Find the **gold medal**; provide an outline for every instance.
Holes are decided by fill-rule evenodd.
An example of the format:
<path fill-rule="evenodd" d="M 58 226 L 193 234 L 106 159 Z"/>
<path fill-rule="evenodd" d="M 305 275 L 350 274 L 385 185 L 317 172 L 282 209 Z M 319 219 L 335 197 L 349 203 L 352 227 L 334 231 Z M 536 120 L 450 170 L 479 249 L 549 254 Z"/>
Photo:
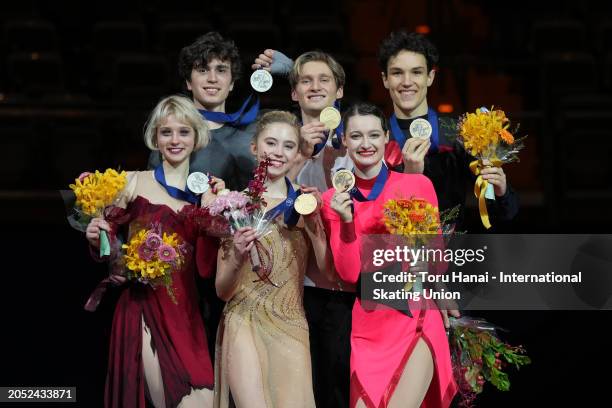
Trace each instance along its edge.
<path fill-rule="evenodd" d="M 321 111 L 319 120 L 329 129 L 332 130 L 336 129 L 341 123 L 341 116 L 339 111 L 333 107 L 326 107 Z"/>
<path fill-rule="evenodd" d="M 299 195 L 296 199 L 294 203 L 294 207 L 297 212 L 302 215 L 308 215 L 313 213 L 316 209 L 318 204 L 316 198 L 313 194 L 307 193 Z"/>
<path fill-rule="evenodd" d="M 355 177 L 351 171 L 344 169 L 342 169 L 337 171 L 334 175 L 332 179 L 332 184 L 336 191 L 341 192 L 345 192 L 349 191 L 354 187 L 355 183 Z"/>

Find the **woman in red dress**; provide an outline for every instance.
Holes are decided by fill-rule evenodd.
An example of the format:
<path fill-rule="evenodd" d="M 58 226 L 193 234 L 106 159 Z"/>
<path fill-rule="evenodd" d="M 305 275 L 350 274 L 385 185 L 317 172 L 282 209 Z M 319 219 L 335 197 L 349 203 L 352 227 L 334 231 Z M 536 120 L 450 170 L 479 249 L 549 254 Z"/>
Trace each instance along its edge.
<path fill-rule="evenodd" d="M 351 352 L 351 408 L 411 407 L 444 408 L 449 406 L 457 390 L 453 377 L 448 343 L 444 326 L 448 320 L 446 311 L 440 311 L 433 305 L 412 310 L 412 316 L 382 305 L 365 308 L 360 298 L 355 301 L 352 315 Z M 419 197 L 437 207 L 437 198 L 430 180 L 421 174 L 405 174 L 389 171 L 383 161 L 385 146 L 389 139 L 386 122 L 381 110 L 372 104 L 363 103 L 352 106 L 344 115 L 345 132 L 343 140 L 354 163 L 355 187 L 349 192 L 340 192 L 330 188 L 323 196 L 323 215 L 337 272 L 342 279 L 350 283 L 356 283 L 362 272 L 362 238 L 367 234 L 389 234 L 382 220 L 384 203 L 390 199 Z M 458 316 L 458 311 L 452 311 L 453 315 Z"/>
<path fill-rule="evenodd" d="M 141 229 L 157 228 L 166 233 L 177 233 L 183 249 L 184 261 L 180 270 L 172 273 L 172 287 L 176 303 L 164 287 L 155 288 L 133 280 L 126 284 L 116 307 L 113 319 L 105 396 L 105 407 L 145 407 L 145 397 L 156 407 L 212 407 L 213 372 L 204 327 L 199 310 L 196 286 L 196 260 L 202 276 L 208 276 L 214 267 L 216 248 L 213 242 L 204 237 L 198 237 L 197 230 L 187 219 L 186 212 L 201 199 L 186 189 L 190 153 L 208 144 L 209 137 L 207 125 L 190 101 L 185 97 L 171 96 L 160 101 L 151 114 L 145 132 L 145 142 L 149 148 L 159 150 L 164 160 L 155 171 L 128 172 L 128 182 L 117 207 L 104 219 L 96 218 L 91 221 L 85 235 L 93 247 L 99 247 L 99 234 L 101 229 L 108 231 L 112 243 L 116 238 L 117 231 L 122 230 L 128 239 Z M 126 279 L 115 275 L 114 280 L 124 283 Z M 219 184 L 214 187 L 222 188 L 222 181 L 215 179 Z"/>

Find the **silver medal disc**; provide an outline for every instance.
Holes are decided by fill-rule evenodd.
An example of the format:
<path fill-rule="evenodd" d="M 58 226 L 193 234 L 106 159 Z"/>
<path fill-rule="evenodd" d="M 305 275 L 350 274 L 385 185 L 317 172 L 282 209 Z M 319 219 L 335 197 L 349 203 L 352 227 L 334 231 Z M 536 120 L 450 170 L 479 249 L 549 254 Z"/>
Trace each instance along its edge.
<path fill-rule="evenodd" d="M 272 75 L 268 71 L 260 69 L 253 72 L 250 78 L 251 85 L 254 90 L 261 93 L 266 92 L 272 87 L 273 81 Z"/>
<path fill-rule="evenodd" d="M 203 194 L 208 190 L 209 186 L 209 179 L 207 175 L 203 173 L 199 172 L 193 172 L 188 176 L 187 181 L 187 186 L 189 190 L 196 194 Z"/>
<path fill-rule="evenodd" d="M 410 126 L 409 130 L 412 137 L 423 139 L 429 139 L 432 133 L 432 127 L 430 123 L 426 120 L 421 118 L 418 118 L 413 121 Z"/>

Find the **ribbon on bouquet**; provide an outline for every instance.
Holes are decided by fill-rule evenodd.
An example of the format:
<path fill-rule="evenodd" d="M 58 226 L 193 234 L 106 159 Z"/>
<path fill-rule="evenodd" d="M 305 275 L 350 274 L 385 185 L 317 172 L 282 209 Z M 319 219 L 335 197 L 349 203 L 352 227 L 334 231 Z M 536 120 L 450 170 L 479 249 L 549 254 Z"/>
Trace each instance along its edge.
<path fill-rule="evenodd" d="M 474 187 L 474 192 L 475 196 L 478 200 L 479 211 L 482 223 L 487 229 L 491 228 L 491 225 L 486 204 L 485 194 L 489 184 L 489 182 L 483 179 L 481 174 L 481 170 L 486 167 L 501 167 L 502 163 L 500 159 L 492 159 L 490 165 L 484 165 L 482 160 L 474 160 L 468 165 L 471 171 L 477 178 Z"/>

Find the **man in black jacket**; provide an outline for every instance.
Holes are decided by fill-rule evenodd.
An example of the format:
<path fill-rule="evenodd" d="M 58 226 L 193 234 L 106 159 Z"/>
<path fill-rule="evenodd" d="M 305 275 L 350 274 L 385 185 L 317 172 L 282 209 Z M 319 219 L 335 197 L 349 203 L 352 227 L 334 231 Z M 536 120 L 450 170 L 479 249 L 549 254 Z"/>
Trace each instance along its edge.
<path fill-rule="evenodd" d="M 407 173 L 422 173 L 432 180 L 438 199 L 440 211 L 461 205 L 457 223 L 458 230 L 463 230 L 465 197 L 468 184 L 474 185 L 475 177 L 469 169 L 469 164 L 474 160 L 457 141 L 452 118 L 440 117 L 434 109 L 428 106 L 427 91 L 434 81 L 439 55 L 435 46 L 424 36 L 420 34 L 398 31 L 390 34 L 380 45 L 378 58 L 383 82 L 393 102 L 394 112 L 390 119 L 391 129 L 391 140 L 386 149 L 385 158 L 387 164 L 395 170 Z M 493 225 L 498 221 L 508 221 L 515 217 L 519 208 L 517 195 L 507 182 L 505 173 L 501 167 L 490 166 L 482 169 L 481 176 L 493 186 L 495 199 L 486 199 L 488 211 Z M 427 139 L 412 137 L 409 129 L 411 124 L 418 118 L 425 119 L 431 124 L 433 134 Z"/>

